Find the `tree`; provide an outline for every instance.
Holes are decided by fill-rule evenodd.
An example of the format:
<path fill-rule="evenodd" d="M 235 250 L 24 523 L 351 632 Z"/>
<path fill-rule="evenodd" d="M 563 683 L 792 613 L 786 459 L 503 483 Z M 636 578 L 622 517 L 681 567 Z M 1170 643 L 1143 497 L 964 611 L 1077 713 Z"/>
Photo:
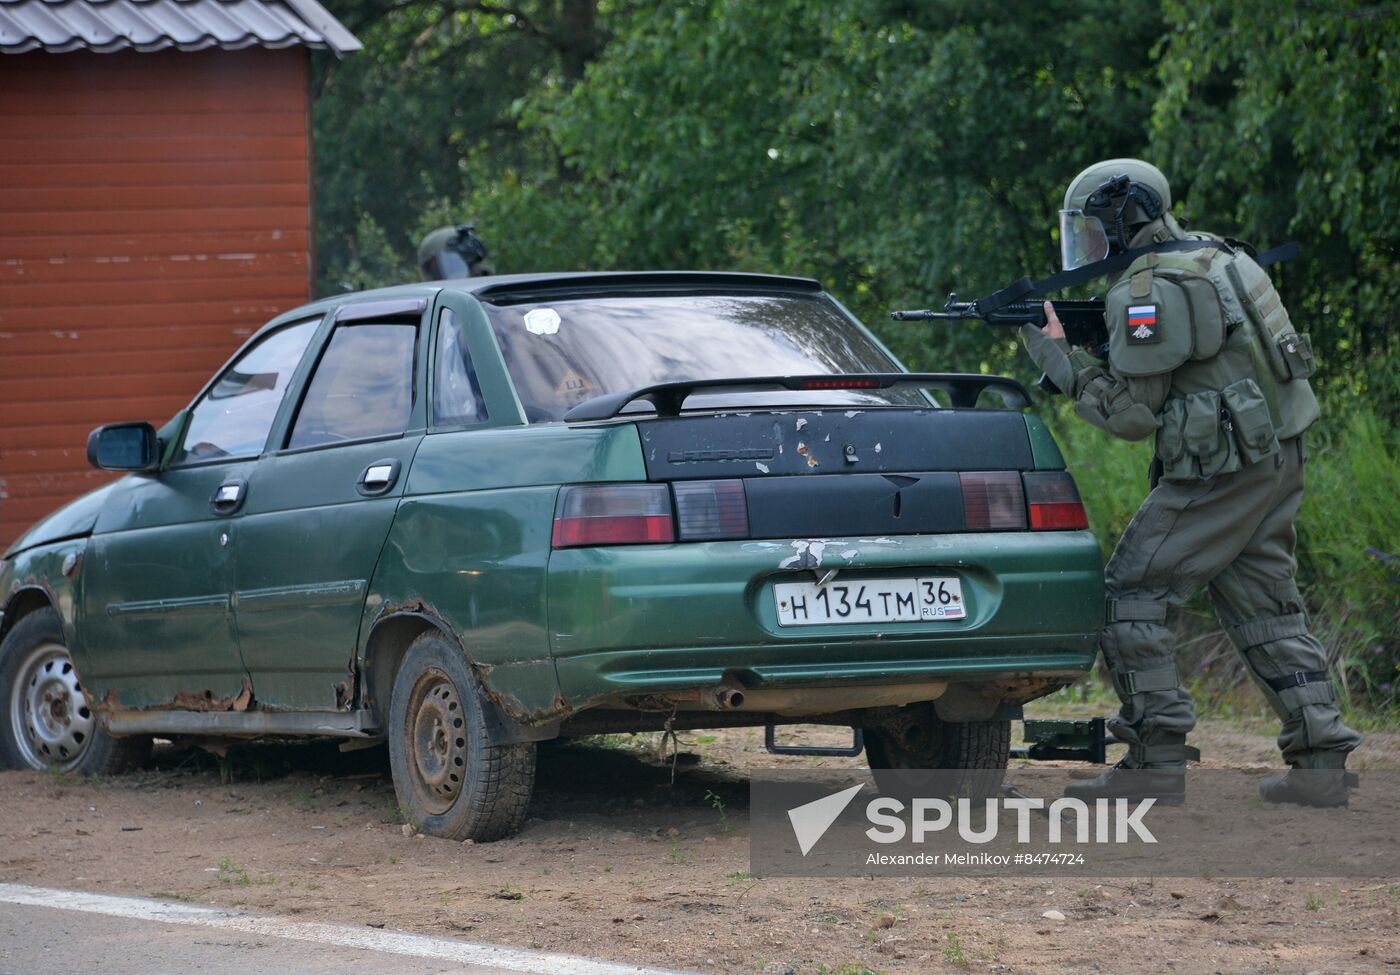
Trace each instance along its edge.
<path fill-rule="evenodd" d="M 1300 329 L 1310 331 L 1325 369 L 1324 382 L 1339 392 L 1363 394 L 1393 421 L 1400 410 L 1400 347 L 1392 323 L 1400 298 L 1400 83 L 1393 40 L 1400 32 L 1400 3 L 1329 2 L 1237 3 L 1215 0 L 1171 0 L 1163 5 L 1169 26 L 1158 69 L 1163 86 L 1153 121 L 1152 149 L 1172 175 L 1189 213 L 1203 226 L 1269 245 L 1296 238 L 1303 243 L 1303 259 L 1277 273 L 1285 301 Z"/>
<path fill-rule="evenodd" d="M 1100 0 L 1050 0 L 1014 19 L 996 2 L 860 5 L 789 0 L 690 0 L 639 11 L 573 90 L 542 92 L 529 100 L 524 124 L 555 145 L 579 178 L 548 204 L 516 197 L 498 211 L 520 226 L 533 207 L 567 212 L 582 229 L 571 266 L 702 267 L 784 271 L 818 276 L 871 322 L 897 303 L 926 303 L 951 289 L 974 293 L 998 287 L 1023 273 L 1048 273 L 1057 259 L 1054 217 L 1065 182 L 1096 157 L 1133 152 L 1145 142 L 1156 85 L 1145 56 L 1162 29 L 1155 8 Z M 976 329 L 924 331 L 907 327 L 885 331 L 912 364 L 942 367 L 1004 367 L 1013 355 L 1009 337 Z M 528 260 L 532 243 L 517 237 L 512 260 Z M 1114 19 L 1116 44 L 1102 43 L 1104 18 Z"/>
<path fill-rule="evenodd" d="M 359 0 L 337 10 L 365 44 L 365 50 L 343 61 L 319 59 L 316 73 L 317 209 L 320 278 L 317 286 L 322 293 L 412 279 L 418 234 L 426 220 L 446 221 L 460 215 L 483 188 L 503 181 L 526 185 L 559 178 L 563 164 L 547 140 L 517 125 L 517 105 L 531 92 L 572 88 L 605 44 L 605 18 L 623 15 L 625 5 L 596 0 L 399 0 Z"/>

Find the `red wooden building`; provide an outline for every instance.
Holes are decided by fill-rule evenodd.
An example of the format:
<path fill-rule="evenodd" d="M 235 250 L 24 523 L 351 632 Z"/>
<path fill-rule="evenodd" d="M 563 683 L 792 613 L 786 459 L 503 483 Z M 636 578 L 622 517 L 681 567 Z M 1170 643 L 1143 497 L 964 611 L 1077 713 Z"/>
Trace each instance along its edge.
<path fill-rule="evenodd" d="M 309 299 L 313 275 L 312 152 L 310 123 L 309 48 L 356 51 L 360 43 L 315 0 L 0 0 L 0 550 L 44 513 L 110 478 L 85 464 L 85 435 L 102 422 L 147 418 L 158 425 L 179 410 L 246 336 L 274 314 Z"/>

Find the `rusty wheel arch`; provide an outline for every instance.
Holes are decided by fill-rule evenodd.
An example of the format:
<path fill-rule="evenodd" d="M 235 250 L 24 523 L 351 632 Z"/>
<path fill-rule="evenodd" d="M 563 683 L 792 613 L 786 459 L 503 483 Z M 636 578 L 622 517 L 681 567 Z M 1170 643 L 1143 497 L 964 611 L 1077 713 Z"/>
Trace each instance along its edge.
<path fill-rule="evenodd" d="M 362 658 L 364 676 L 361 705 L 375 714 L 381 725 L 387 720 L 390 693 L 401 662 L 412 642 L 423 633 L 435 629 L 452 641 L 460 650 L 469 666 L 475 665 L 463 642 L 448 624 L 428 607 L 417 604 L 388 610 L 373 623 Z"/>
<path fill-rule="evenodd" d="M 60 625 L 64 628 L 65 644 L 70 643 L 71 638 L 67 631 L 67 626 L 59 611 L 57 598 L 47 585 L 27 584 L 13 592 L 4 606 L 3 616 L 0 620 L 0 640 L 3 640 L 20 620 L 35 612 L 50 609 L 60 615 Z"/>
<path fill-rule="evenodd" d="M 482 695 L 483 714 L 497 743 L 529 742 L 557 738 L 560 724 L 558 719 L 535 726 L 526 725 L 508 711 L 487 682 L 491 668 L 477 663 L 453 628 L 427 606 L 418 602 L 389 609 L 373 624 L 363 659 L 364 675 L 361 706 L 370 711 L 381 729 L 388 727 L 390 695 L 402 661 L 410 645 L 425 632 L 438 631 L 456 646 L 466 664 L 478 678 Z"/>

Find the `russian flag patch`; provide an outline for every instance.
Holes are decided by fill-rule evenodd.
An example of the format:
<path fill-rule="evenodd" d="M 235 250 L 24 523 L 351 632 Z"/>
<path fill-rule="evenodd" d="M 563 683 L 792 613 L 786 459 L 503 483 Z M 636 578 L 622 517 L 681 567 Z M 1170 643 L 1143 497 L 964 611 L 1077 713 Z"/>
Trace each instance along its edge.
<path fill-rule="evenodd" d="M 1160 340 L 1160 332 L 1158 324 L 1157 309 L 1155 304 L 1129 306 L 1127 312 L 1127 338 L 1130 343 L 1152 343 Z"/>

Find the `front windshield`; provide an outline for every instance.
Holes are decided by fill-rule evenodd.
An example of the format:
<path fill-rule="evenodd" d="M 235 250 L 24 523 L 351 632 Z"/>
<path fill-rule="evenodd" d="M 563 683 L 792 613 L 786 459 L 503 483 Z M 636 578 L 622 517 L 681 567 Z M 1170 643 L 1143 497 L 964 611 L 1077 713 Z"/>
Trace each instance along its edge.
<path fill-rule="evenodd" d="M 661 383 L 710 379 L 902 371 L 878 345 L 825 296 L 798 294 L 641 294 L 562 298 L 522 304 L 486 306 L 506 363 L 530 422 L 558 421 L 574 406 L 594 397 Z M 696 394 L 687 400 L 687 409 L 723 406 L 927 406 L 930 402 L 914 389 Z"/>

